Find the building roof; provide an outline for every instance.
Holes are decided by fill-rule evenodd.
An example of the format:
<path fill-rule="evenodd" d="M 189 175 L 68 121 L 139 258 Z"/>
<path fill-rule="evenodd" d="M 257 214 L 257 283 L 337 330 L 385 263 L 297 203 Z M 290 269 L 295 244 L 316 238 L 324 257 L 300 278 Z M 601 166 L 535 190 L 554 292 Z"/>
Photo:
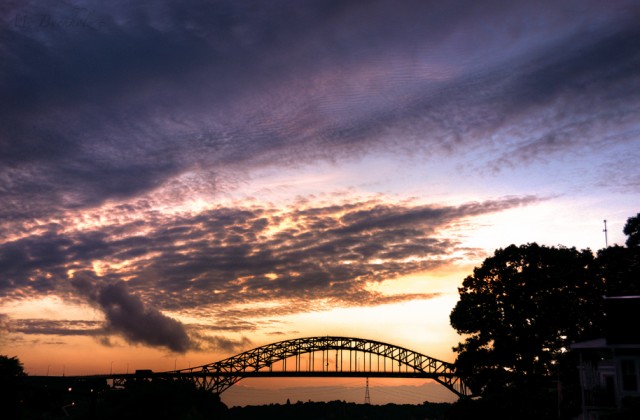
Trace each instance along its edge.
<path fill-rule="evenodd" d="M 597 339 L 579 342 L 574 343 L 570 345 L 570 348 L 575 350 L 586 349 L 640 349 L 640 344 L 634 343 L 613 343 L 607 342 L 607 338 L 599 338 Z"/>

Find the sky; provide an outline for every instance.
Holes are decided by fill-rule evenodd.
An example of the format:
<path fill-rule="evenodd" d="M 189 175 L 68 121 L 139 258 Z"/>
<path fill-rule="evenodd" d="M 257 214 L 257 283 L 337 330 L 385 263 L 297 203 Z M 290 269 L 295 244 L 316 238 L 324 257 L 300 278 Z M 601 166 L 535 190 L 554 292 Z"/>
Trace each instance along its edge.
<path fill-rule="evenodd" d="M 640 210 L 640 5 L 637 1 L 256 1 L 8 1 L 0 7 L 0 353 L 19 357 L 30 375 L 67 375 L 181 368 L 213 362 L 262 345 L 296 337 L 344 335 L 396 344 L 453 363 L 453 348 L 461 339 L 448 323 L 462 280 L 497 249 L 531 242 L 597 251 L 605 246 L 604 219 L 608 244 L 624 244 L 623 224 Z M 262 389 L 311 389 L 322 382 L 252 381 L 232 392 L 238 405 L 256 400 Z M 405 391 L 424 399 L 419 390 L 434 384 L 387 382 L 389 400 Z"/>

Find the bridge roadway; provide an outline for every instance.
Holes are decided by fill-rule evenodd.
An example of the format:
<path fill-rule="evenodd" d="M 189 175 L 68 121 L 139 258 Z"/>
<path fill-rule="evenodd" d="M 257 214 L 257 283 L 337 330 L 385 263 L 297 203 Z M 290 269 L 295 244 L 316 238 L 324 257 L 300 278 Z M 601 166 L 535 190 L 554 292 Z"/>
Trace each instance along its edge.
<path fill-rule="evenodd" d="M 174 380 L 190 380 L 201 388 L 219 394 L 243 378 L 270 377 L 357 377 L 384 378 L 427 378 L 435 380 L 460 397 L 470 397 L 471 393 L 456 373 L 454 365 L 404 348 L 376 341 L 349 337 L 334 337 L 328 336 L 292 339 L 270 344 L 253 349 L 214 363 L 190 368 L 163 372 L 153 372 L 149 370 L 138 370 L 134 373 L 66 377 L 66 381 L 112 381 L 112 386 L 124 386 L 131 381 Z"/>

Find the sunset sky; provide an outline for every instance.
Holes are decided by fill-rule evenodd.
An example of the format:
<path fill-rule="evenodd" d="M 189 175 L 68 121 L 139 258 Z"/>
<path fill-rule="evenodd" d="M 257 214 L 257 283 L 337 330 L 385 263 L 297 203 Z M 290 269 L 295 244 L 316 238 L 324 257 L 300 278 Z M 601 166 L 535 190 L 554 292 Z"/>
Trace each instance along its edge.
<path fill-rule="evenodd" d="M 448 319 L 463 278 L 497 248 L 530 242 L 598 250 L 605 246 L 604 219 L 608 222 L 608 244 L 624 244 L 623 223 L 640 211 L 640 8 L 637 1 L 241 1 L 6 1 L 0 8 L 0 353 L 19 357 L 30 375 L 67 375 L 181 368 L 208 363 L 275 341 L 316 335 L 345 335 L 390 342 L 452 363 L 459 340 Z M 274 387 L 323 385 L 318 381 L 268 385 Z M 266 387 L 254 379 L 247 386 Z"/>

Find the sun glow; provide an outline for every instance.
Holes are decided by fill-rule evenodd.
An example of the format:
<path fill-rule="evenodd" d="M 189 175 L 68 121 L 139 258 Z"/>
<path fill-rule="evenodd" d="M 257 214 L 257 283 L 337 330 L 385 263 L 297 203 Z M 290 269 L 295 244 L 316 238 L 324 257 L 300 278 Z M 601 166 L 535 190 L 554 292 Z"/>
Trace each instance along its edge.
<path fill-rule="evenodd" d="M 8 315 L 13 319 L 40 319 L 63 320 L 103 320 L 104 318 L 101 312 L 86 304 L 77 302 L 71 302 L 58 296 L 51 295 L 32 299 L 16 300 L 4 302 L 0 305 L 0 312 Z"/>

